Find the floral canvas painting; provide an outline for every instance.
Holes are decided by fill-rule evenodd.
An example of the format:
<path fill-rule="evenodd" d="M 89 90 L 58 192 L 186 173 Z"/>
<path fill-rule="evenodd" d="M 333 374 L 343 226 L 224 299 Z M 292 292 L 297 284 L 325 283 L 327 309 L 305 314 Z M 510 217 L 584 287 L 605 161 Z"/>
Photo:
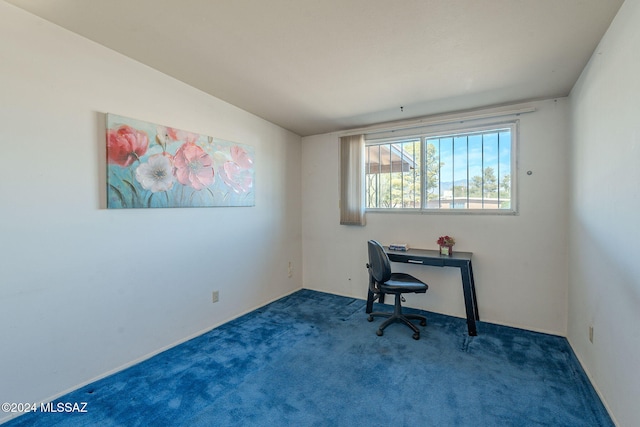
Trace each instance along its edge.
<path fill-rule="evenodd" d="M 107 153 L 107 207 L 111 209 L 130 208 L 162 208 L 230 206 L 251 206 L 255 205 L 254 186 L 254 152 L 252 147 L 186 131 L 107 113 L 106 125 Z"/>

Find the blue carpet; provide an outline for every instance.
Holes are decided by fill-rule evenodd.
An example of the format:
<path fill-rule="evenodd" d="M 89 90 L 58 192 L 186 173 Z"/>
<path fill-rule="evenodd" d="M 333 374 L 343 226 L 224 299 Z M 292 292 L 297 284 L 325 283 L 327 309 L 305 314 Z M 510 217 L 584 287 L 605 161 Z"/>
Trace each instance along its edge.
<path fill-rule="evenodd" d="M 368 426 L 614 426 L 564 338 L 479 322 L 479 336 L 468 337 L 465 320 L 427 312 L 428 325 L 422 328 L 421 339 L 415 342 L 408 327 L 398 324 L 390 325 L 381 338 L 375 334 L 380 318 L 371 323 L 366 320 L 365 301 L 303 289 L 132 367 L 74 391 L 53 402 L 86 403 L 86 413 L 29 413 L 7 422 L 7 426 Z M 377 304 L 375 310 L 392 309 Z"/>

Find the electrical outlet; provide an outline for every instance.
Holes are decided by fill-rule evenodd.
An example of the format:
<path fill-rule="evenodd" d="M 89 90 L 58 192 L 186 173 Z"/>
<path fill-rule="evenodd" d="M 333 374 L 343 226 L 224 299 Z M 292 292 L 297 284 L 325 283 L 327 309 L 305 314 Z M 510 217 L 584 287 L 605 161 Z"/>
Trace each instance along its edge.
<path fill-rule="evenodd" d="M 589 339 L 590 342 L 593 343 L 594 333 L 593 325 L 590 325 L 588 329 Z"/>
<path fill-rule="evenodd" d="M 213 291 L 212 294 L 212 303 L 215 303 L 219 301 L 219 291 Z"/>

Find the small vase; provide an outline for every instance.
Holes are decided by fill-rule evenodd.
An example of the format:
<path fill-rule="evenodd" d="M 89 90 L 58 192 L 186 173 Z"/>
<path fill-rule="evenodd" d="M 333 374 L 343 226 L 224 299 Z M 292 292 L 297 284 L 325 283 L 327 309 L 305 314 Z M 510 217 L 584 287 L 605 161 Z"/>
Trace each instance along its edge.
<path fill-rule="evenodd" d="M 440 253 L 441 255 L 452 256 L 452 246 L 441 245 L 440 248 Z"/>

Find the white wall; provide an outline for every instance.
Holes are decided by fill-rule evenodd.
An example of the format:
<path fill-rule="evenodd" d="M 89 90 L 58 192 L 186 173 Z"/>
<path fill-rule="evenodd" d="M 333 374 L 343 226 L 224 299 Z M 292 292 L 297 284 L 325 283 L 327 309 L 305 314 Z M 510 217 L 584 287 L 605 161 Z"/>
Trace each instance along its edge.
<path fill-rule="evenodd" d="M 302 281 L 300 194 L 300 137 L 127 58 L 0 1 L 0 241 L 0 333 L 3 341 L 0 353 L 0 402 L 30 402 L 44 400 L 155 352 L 300 288 Z M 109 112 L 179 128 L 255 146 L 256 154 L 256 207 L 236 208 L 105 210 L 105 115 Z M 220 302 L 211 304 L 211 291 L 220 290 Z M 294 266 L 292 278 L 286 274 L 289 260 Z"/>
<path fill-rule="evenodd" d="M 626 0 L 570 95 L 572 118 L 570 233 L 570 255 L 569 318 L 568 339 L 620 426 L 640 426 L 640 374 L 637 367 L 640 353 L 640 248 L 640 229 L 638 218 L 640 207 L 640 55 L 640 1 Z M 591 324 L 595 330 L 593 344 L 588 340 L 588 329 Z"/>
<path fill-rule="evenodd" d="M 458 240 L 454 250 L 472 251 L 480 316 L 482 320 L 562 335 L 566 333 L 567 311 L 567 188 L 568 102 L 565 98 L 531 103 L 538 111 L 520 116 L 519 171 L 520 214 L 515 216 L 428 214 L 367 214 L 367 226 L 339 226 L 338 193 L 338 132 L 303 138 L 302 164 L 303 188 L 303 255 L 305 287 L 365 299 L 367 286 L 366 259 L 366 240 L 375 239 L 382 243 L 403 242 L 413 247 L 436 249 L 437 236 L 451 234 Z M 461 317 L 465 316 L 459 269 L 394 264 L 394 270 L 412 273 L 431 285 L 427 295 L 413 295 L 408 297 L 407 305 Z"/>

